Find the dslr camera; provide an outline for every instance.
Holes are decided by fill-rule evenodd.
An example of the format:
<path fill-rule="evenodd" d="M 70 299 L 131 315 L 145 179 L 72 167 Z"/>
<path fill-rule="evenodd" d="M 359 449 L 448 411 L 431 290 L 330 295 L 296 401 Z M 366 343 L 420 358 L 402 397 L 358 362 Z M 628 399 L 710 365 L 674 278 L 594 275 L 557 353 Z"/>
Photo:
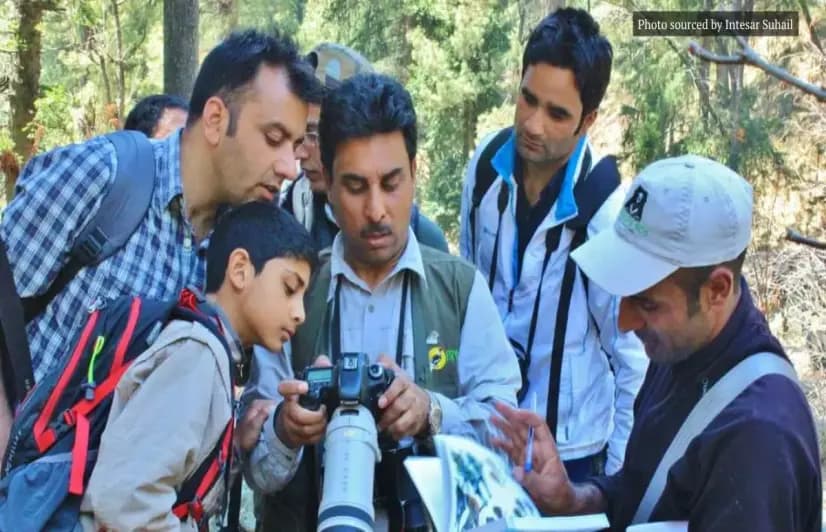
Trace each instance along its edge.
<path fill-rule="evenodd" d="M 330 419 L 337 407 L 354 407 L 358 405 L 364 405 L 374 417 L 378 417 L 378 399 L 387 390 L 394 378 L 394 372 L 378 364 L 370 364 L 368 355 L 364 353 L 342 353 L 338 363 L 331 367 L 307 367 L 300 378 L 308 383 L 309 388 L 308 393 L 299 397 L 299 404 L 306 409 L 317 410 L 325 404 L 328 414 Z"/>
<path fill-rule="evenodd" d="M 308 392 L 299 398 L 299 404 L 306 409 L 317 410 L 324 404 L 329 418 L 323 446 L 323 469 L 322 494 L 318 514 L 318 531 L 338 531 L 373 532 L 375 522 L 375 511 L 373 503 L 375 465 L 382 457 L 378 442 L 376 419 L 379 415 L 378 400 L 395 378 L 394 373 L 377 364 L 371 364 L 366 353 L 342 353 L 337 364 L 331 367 L 305 369 L 301 376 L 309 385 Z"/>

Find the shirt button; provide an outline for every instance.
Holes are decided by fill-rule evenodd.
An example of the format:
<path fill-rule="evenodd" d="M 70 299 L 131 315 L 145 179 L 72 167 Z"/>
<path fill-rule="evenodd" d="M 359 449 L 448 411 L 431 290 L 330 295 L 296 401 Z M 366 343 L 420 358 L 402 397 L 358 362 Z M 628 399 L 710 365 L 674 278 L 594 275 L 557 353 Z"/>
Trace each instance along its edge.
<path fill-rule="evenodd" d="M 371 304 L 369 304 L 368 307 L 368 312 L 373 313 L 374 311 L 374 306 Z"/>

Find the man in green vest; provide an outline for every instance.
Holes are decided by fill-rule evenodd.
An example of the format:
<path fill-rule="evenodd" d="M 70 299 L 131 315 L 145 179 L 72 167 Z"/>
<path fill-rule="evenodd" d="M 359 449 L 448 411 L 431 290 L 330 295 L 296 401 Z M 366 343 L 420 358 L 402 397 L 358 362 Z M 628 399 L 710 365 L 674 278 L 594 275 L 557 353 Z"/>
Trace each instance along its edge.
<path fill-rule="evenodd" d="M 269 493 L 258 501 L 259 530 L 316 530 L 319 473 L 313 445 L 324 437 L 326 414 L 303 409 L 297 397 L 308 389 L 306 383 L 292 379 L 324 353 L 333 364 L 343 352 L 361 352 L 395 372 L 396 378 L 379 400 L 378 431 L 391 439 L 393 449 L 410 449 L 440 433 L 466 436 L 487 445 L 494 429 L 489 423 L 494 401 L 512 405 L 521 382 L 517 360 L 510 346 L 484 278 L 466 261 L 419 244 L 409 225 L 415 186 L 417 132 L 416 117 L 409 93 L 398 82 L 386 76 L 370 73 L 352 77 L 326 96 L 321 112 L 320 133 L 322 162 L 329 180 L 329 200 L 341 231 L 334 240 L 329 260 L 323 265 L 306 296 L 307 320 L 292 339 L 289 358 L 258 351 L 245 400 L 270 397 L 278 406 L 254 409 L 247 419 L 263 419 L 261 432 L 240 429 L 242 445 L 249 453 L 245 469 L 247 481 L 259 493 Z M 401 509 L 389 494 L 395 482 L 380 471 L 375 490 L 375 527 L 396 529 Z M 394 462 L 388 455 L 397 451 L 385 449 L 380 468 Z"/>

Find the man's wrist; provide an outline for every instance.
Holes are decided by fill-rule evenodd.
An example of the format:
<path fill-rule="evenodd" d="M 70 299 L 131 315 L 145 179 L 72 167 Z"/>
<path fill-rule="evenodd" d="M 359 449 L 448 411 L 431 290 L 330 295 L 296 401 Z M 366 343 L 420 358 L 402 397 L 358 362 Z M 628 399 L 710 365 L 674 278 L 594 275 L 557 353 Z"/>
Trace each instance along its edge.
<path fill-rule="evenodd" d="M 442 418 L 442 409 L 438 399 L 433 392 L 425 390 L 427 398 L 427 404 L 425 411 L 423 426 L 418 433 L 419 437 L 425 438 L 435 436 L 441 432 Z"/>
<path fill-rule="evenodd" d="M 569 509 L 567 513 L 575 515 L 598 513 L 603 513 L 606 509 L 606 503 L 604 495 L 597 485 L 589 482 L 581 483 L 570 483 L 572 496 L 569 505 Z"/>

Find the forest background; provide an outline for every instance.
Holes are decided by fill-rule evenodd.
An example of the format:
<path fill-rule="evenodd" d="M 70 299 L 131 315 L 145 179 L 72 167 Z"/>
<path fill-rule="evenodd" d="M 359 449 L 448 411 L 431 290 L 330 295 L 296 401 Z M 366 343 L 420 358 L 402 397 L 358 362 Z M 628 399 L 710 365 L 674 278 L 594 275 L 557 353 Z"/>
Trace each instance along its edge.
<path fill-rule="evenodd" d="M 420 122 L 420 154 L 417 197 L 423 209 L 443 227 L 455 251 L 463 172 L 475 144 L 488 131 L 512 123 L 523 46 L 532 27 L 551 10 L 566 5 L 589 10 L 615 47 L 611 82 L 591 138 L 601 152 L 619 155 L 626 180 L 655 159 L 691 152 L 721 160 L 746 177 L 754 186 L 757 206 L 752 249 L 747 260 L 747 276 L 758 301 L 801 372 L 823 437 L 826 423 L 826 252 L 785 240 L 788 227 L 822 241 L 826 235 L 826 101 L 789 84 L 755 66 L 710 62 L 689 51 L 691 43 L 718 55 L 737 54 L 745 43 L 750 52 L 821 89 L 826 83 L 826 4 L 821 0 L 393 0 L 0 0 L 0 173 L 9 199 L 20 166 L 34 154 L 116 129 L 138 98 L 163 91 L 187 95 L 200 60 L 232 28 L 276 26 L 294 37 L 304 51 L 325 40 L 349 45 L 364 54 L 378 70 L 398 77 L 412 93 Z M 633 37 L 632 12 L 639 10 L 794 10 L 801 25 L 798 37 L 749 37 L 740 42 L 732 37 Z"/>

